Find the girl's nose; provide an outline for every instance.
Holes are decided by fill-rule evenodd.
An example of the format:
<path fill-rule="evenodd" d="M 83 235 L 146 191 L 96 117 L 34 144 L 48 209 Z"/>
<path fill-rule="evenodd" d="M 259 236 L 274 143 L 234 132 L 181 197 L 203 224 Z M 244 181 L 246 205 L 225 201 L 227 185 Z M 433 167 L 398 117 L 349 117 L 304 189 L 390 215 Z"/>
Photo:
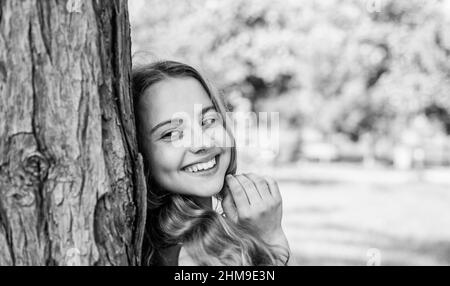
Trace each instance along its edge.
<path fill-rule="evenodd" d="M 202 130 L 196 134 L 194 133 L 193 139 L 194 139 L 190 148 L 192 153 L 199 153 L 203 152 L 208 151 L 208 149 L 214 148 L 215 146 L 214 138 L 206 132 Z"/>

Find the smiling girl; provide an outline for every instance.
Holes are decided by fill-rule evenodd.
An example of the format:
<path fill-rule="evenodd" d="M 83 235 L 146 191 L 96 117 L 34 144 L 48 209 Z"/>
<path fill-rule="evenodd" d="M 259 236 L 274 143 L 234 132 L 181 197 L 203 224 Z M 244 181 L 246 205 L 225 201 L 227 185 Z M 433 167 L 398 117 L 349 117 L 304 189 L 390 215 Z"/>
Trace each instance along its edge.
<path fill-rule="evenodd" d="M 147 265 L 288 265 L 290 254 L 289 245 L 281 226 L 282 210 L 282 201 L 277 184 L 273 179 L 250 174 L 236 174 L 236 149 L 233 138 L 223 102 L 194 68 L 178 62 L 164 61 L 133 69 L 132 79 L 139 147 L 144 157 L 148 188 L 148 210 L 144 250 Z M 223 214 L 218 213 L 212 206 L 213 197 L 217 198 L 222 204 Z"/>

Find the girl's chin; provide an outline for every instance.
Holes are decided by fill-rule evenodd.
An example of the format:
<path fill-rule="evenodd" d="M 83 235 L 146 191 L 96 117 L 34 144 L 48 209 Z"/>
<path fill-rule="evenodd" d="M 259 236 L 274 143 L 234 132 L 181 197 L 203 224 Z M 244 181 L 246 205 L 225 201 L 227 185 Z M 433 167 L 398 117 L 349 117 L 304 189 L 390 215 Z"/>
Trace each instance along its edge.
<path fill-rule="evenodd" d="M 200 198 L 210 198 L 215 196 L 219 194 L 221 190 L 219 189 L 199 189 L 194 191 L 196 192 L 194 193 L 192 193 L 192 195 Z"/>

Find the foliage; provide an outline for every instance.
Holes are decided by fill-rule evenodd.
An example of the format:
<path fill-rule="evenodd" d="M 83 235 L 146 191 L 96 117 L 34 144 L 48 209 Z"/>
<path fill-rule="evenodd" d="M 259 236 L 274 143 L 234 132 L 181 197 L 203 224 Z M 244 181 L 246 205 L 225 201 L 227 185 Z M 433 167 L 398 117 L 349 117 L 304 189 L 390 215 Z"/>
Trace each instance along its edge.
<path fill-rule="evenodd" d="M 449 111 L 450 82 L 448 78 L 450 74 L 450 36 L 448 32 L 450 25 L 450 1 L 431 1 L 417 0 L 409 1 L 373 0 L 317 1 L 229 0 L 225 1 L 211 0 L 178 1 L 130 0 L 130 7 L 134 41 L 134 51 L 151 51 L 156 57 L 181 59 L 202 67 L 214 82 L 226 95 L 238 93 L 251 101 L 253 110 L 279 111 L 282 120 L 293 126 L 304 124 L 312 125 L 327 134 L 343 133 L 356 142 L 363 134 L 395 135 L 395 123 L 407 120 L 430 109 L 434 106 Z M 448 116 L 439 118 L 449 132 Z"/>

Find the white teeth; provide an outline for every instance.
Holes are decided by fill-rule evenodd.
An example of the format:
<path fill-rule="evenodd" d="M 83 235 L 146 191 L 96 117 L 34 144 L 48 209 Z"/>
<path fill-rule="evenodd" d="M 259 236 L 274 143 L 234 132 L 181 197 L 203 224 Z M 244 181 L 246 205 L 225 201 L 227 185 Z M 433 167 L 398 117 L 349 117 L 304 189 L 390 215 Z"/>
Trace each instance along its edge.
<path fill-rule="evenodd" d="M 216 161 L 215 157 L 210 161 L 205 163 L 201 163 L 191 166 L 187 167 L 185 170 L 192 173 L 195 173 L 202 170 L 208 170 L 212 168 L 216 165 Z"/>

